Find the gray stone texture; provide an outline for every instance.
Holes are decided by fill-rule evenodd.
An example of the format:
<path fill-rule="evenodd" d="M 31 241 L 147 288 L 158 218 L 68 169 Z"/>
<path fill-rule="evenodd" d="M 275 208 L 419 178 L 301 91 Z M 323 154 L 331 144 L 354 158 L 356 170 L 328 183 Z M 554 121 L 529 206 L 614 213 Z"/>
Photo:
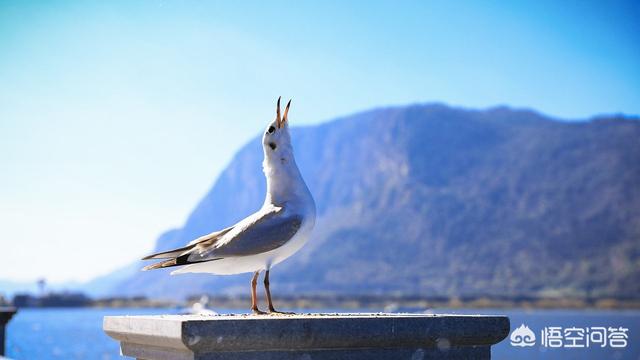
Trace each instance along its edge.
<path fill-rule="evenodd" d="M 490 346 L 504 339 L 509 331 L 509 318 L 501 316 L 383 314 L 302 314 L 298 315 L 232 315 L 210 316 L 185 315 L 143 316 L 109 316 L 104 318 L 104 332 L 120 342 L 122 354 L 141 359 L 235 359 L 433 359 L 490 359 Z"/>

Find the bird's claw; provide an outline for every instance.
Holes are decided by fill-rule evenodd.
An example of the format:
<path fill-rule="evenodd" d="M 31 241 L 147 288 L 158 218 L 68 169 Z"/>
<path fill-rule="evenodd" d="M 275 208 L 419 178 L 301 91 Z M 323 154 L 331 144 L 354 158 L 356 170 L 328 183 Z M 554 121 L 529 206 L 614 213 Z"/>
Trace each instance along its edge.
<path fill-rule="evenodd" d="M 279 311 L 274 309 L 270 309 L 268 312 L 269 315 L 293 315 L 297 314 L 295 312 L 291 312 Z"/>
<path fill-rule="evenodd" d="M 268 314 L 268 313 L 257 308 L 253 308 L 251 309 L 253 314 L 256 315 L 264 315 Z"/>

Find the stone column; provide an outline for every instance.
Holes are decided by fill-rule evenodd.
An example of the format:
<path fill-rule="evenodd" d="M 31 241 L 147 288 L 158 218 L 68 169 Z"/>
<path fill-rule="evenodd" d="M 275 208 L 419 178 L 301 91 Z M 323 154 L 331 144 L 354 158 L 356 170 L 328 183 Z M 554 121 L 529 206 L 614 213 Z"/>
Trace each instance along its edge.
<path fill-rule="evenodd" d="M 17 311 L 15 308 L 7 307 L 0 307 L 0 356 L 5 356 L 5 328 L 7 324 L 16 312 Z"/>
<path fill-rule="evenodd" d="M 140 359 L 152 360 L 171 359 L 243 360 L 250 359 L 299 359 L 312 360 L 347 359 L 490 359 L 490 348 L 508 335 L 510 326 L 508 318 L 503 316 L 380 314 L 302 314 L 298 315 L 231 315 L 209 316 L 187 315 L 137 316 L 108 316 L 104 318 L 103 330 L 110 336 L 120 342 L 121 354 Z"/>

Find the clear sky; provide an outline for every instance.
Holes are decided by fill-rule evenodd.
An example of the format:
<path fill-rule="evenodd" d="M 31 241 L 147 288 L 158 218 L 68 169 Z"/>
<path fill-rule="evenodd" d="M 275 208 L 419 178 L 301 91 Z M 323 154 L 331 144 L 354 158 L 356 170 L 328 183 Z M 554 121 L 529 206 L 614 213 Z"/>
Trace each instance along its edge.
<path fill-rule="evenodd" d="M 0 10 L 0 278 L 27 281 L 43 276 L 53 281 L 86 280 L 127 263 L 151 250 L 158 234 L 181 224 L 240 146 L 259 133 L 272 116 L 276 96 L 294 97 L 290 118 L 293 125 L 317 123 L 338 116 L 373 107 L 431 101 L 481 108 L 502 104 L 530 108 L 572 120 L 602 113 L 640 113 L 640 6 L 628 1 L 515 1 L 517 2 L 387 1 L 297 1 L 215 2 L 193 1 L 1 1 Z"/>

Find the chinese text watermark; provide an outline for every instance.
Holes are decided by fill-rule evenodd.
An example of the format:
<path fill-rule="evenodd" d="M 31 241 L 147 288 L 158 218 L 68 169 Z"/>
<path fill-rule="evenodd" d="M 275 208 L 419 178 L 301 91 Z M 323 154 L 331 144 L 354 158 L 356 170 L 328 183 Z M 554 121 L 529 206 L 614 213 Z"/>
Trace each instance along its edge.
<path fill-rule="evenodd" d="M 626 348 L 628 344 L 629 332 L 629 328 L 619 327 L 607 327 L 601 326 L 579 327 L 571 326 L 573 327 L 548 326 L 540 330 L 540 346 L 552 348 L 584 348 L 595 347 Z M 523 324 L 511 332 L 510 341 L 512 346 L 525 347 L 534 346 L 536 343 L 536 337 L 534 332 L 527 326 Z"/>

